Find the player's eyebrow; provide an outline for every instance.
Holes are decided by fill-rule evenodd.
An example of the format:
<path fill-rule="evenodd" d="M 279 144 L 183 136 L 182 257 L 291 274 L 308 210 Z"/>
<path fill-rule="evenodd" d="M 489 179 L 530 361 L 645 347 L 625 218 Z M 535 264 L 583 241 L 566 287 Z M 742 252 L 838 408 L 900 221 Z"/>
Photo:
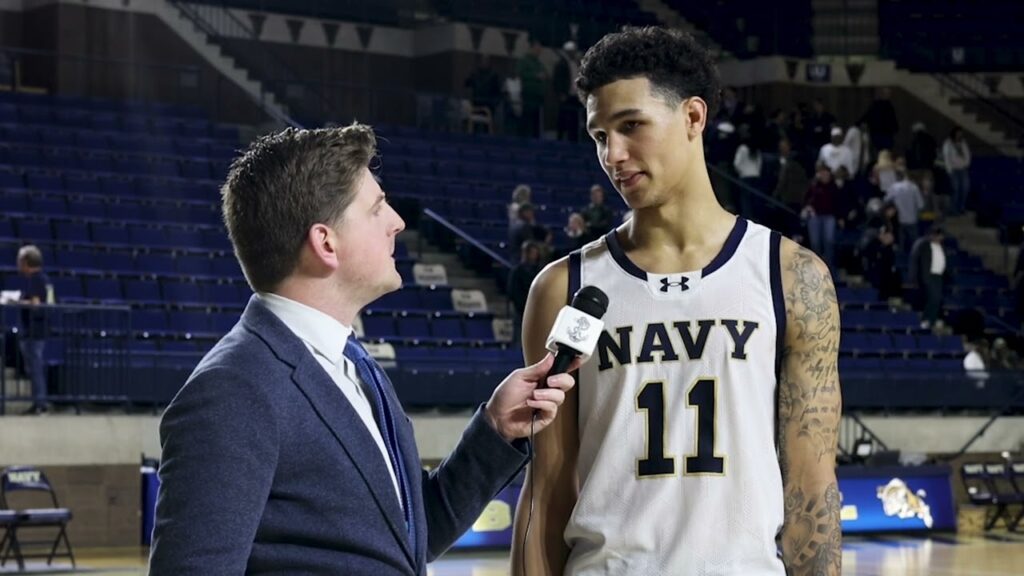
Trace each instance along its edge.
<path fill-rule="evenodd" d="M 620 110 L 610 116 L 607 120 L 608 123 L 612 123 L 624 117 L 640 114 L 642 112 L 640 109 L 632 108 Z M 587 130 L 592 131 L 595 127 L 595 123 L 596 117 L 590 120 L 587 125 Z"/>

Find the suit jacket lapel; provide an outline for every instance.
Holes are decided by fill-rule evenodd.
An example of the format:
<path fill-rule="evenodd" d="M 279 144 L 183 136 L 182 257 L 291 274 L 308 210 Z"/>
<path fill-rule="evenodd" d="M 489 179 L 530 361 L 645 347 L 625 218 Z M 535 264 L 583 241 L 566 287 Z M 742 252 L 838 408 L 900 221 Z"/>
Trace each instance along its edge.
<path fill-rule="evenodd" d="M 406 532 L 404 515 L 391 478 L 379 449 L 363 422 L 331 378 L 317 362 L 298 338 L 259 301 L 254 295 L 243 314 L 243 324 L 267 342 L 281 360 L 293 366 L 292 381 L 309 400 L 314 411 L 348 456 L 354 467 L 367 485 L 390 528 L 414 569 L 418 569 L 415 552 L 411 550 Z M 405 443 L 401 446 L 405 454 Z M 416 463 L 415 471 L 421 466 Z"/>

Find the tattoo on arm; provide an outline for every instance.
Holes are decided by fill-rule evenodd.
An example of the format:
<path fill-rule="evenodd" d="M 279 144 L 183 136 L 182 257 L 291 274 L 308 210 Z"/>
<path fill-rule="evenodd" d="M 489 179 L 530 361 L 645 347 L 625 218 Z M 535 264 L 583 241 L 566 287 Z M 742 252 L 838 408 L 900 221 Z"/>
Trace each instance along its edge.
<path fill-rule="evenodd" d="M 841 567 L 840 495 L 833 475 L 841 403 L 837 367 L 839 336 L 839 317 L 834 285 L 830 274 L 808 250 L 800 248 L 793 254 L 784 273 L 789 280 L 786 292 L 787 320 L 788 324 L 783 368 L 779 383 L 778 397 L 779 455 L 785 490 L 784 498 L 785 516 L 781 539 L 784 561 L 790 575 L 839 576 Z"/>

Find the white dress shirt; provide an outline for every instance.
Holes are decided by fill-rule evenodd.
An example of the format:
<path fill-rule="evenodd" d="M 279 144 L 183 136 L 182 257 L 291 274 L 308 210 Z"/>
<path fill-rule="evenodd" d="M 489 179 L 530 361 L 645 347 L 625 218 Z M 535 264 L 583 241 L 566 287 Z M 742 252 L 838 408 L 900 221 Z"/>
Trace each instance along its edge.
<path fill-rule="evenodd" d="M 260 292 L 259 297 L 272 313 L 279 319 L 299 338 L 336 385 L 359 416 L 377 445 L 393 482 L 396 494 L 401 502 L 399 485 L 384 442 L 373 414 L 373 409 L 365 389 L 366 384 L 361 382 L 355 365 L 343 355 L 345 345 L 352 332 L 352 328 L 344 325 L 325 313 L 290 299 L 275 294 Z"/>
<path fill-rule="evenodd" d="M 943 275 L 946 267 L 946 257 L 943 249 L 937 242 L 930 242 L 931 256 L 930 273 L 934 275 Z"/>

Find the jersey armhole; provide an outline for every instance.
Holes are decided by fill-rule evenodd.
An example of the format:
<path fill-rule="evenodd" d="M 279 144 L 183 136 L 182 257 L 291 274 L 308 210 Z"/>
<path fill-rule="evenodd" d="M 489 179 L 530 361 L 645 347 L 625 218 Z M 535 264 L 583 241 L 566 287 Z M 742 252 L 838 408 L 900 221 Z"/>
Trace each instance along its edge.
<path fill-rule="evenodd" d="M 568 263 L 568 277 L 566 301 L 566 305 L 571 305 L 573 297 L 580 288 L 582 268 L 582 253 L 578 250 L 569 254 Z"/>

